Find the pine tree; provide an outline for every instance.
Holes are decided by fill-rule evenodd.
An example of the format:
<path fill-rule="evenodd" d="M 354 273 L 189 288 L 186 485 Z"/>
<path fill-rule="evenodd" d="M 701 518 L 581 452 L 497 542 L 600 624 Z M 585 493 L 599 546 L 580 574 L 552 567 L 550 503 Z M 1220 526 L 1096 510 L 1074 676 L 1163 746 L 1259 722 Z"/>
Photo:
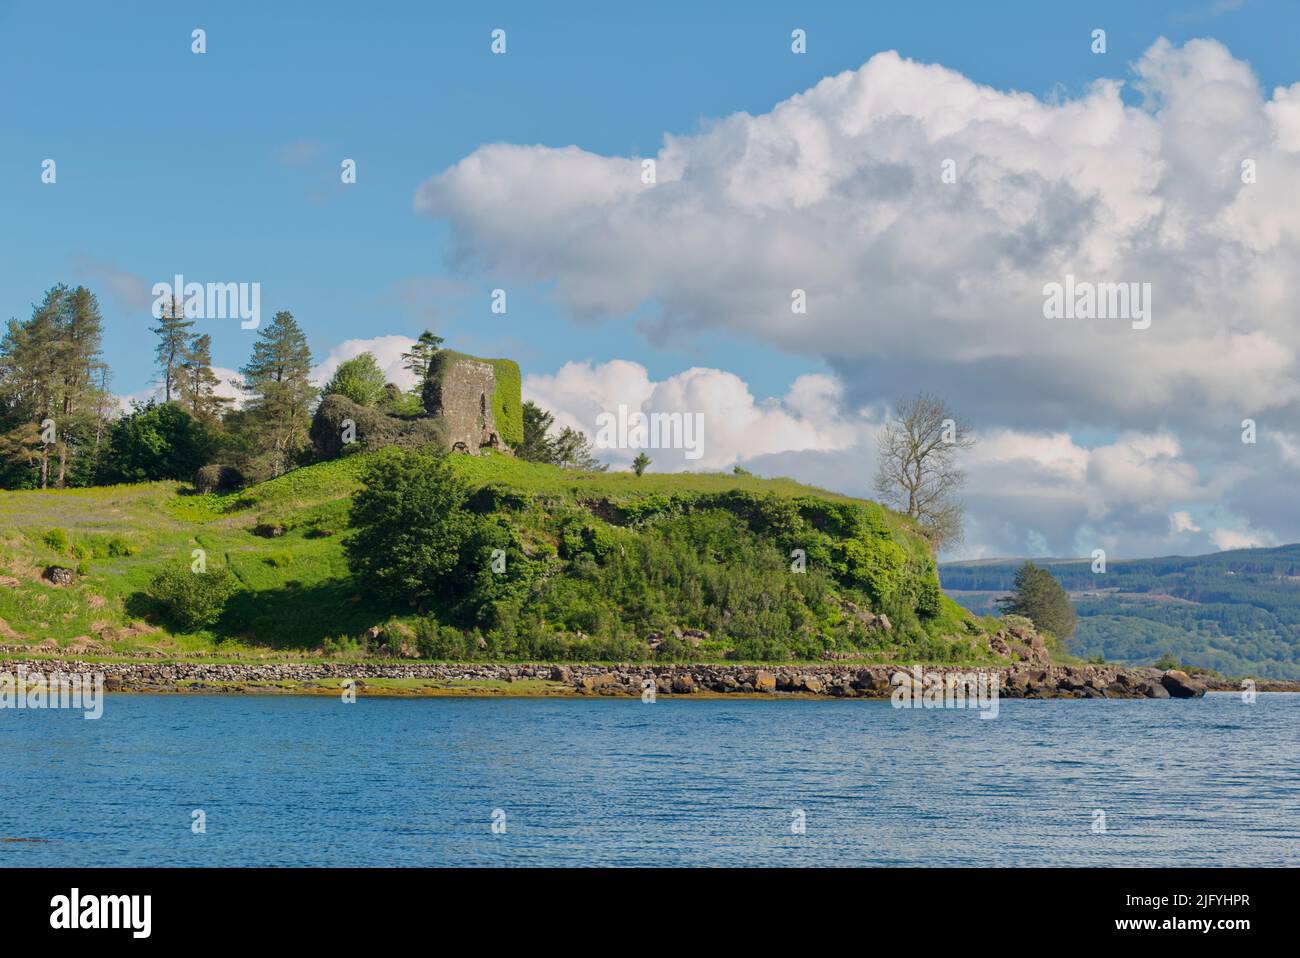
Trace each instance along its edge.
<path fill-rule="evenodd" d="M 185 318 L 183 306 L 174 296 L 169 304 L 160 310 L 159 325 L 151 329 L 159 338 L 156 353 L 158 365 L 163 374 L 164 402 L 172 402 L 180 367 L 184 360 L 190 337 L 189 331 L 194 325 L 194 321 Z"/>
<path fill-rule="evenodd" d="M 193 417 L 211 423 L 219 419 L 223 411 L 232 400 L 228 397 L 216 395 L 215 389 L 222 382 L 212 369 L 211 348 L 211 335 L 203 334 L 192 337 L 187 345 L 178 373 L 177 390 L 181 404 L 188 410 Z"/>
<path fill-rule="evenodd" d="M 248 364 L 240 370 L 245 378 L 245 389 L 252 394 L 248 412 L 253 434 L 251 438 L 273 476 L 279 476 L 290 467 L 295 456 L 306 445 L 311 403 L 318 393 L 308 380 L 311 366 L 310 351 L 302 330 L 288 311 L 276 312 L 271 323 L 261 330 Z"/>
<path fill-rule="evenodd" d="M 430 365 L 435 355 L 444 341 L 442 337 L 437 336 L 429 330 L 425 330 L 410 350 L 402 354 L 404 368 L 410 371 L 415 377 L 415 384 L 414 391 L 419 392 L 427 378 Z"/>
<path fill-rule="evenodd" d="M 522 406 L 523 430 L 523 442 L 516 454 L 522 459 L 534 462 L 555 463 L 554 439 L 547 434 L 554 423 L 554 415 L 531 401 L 525 401 Z"/>
<path fill-rule="evenodd" d="M 560 466 L 588 471 L 604 471 L 609 467 L 594 457 L 591 442 L 583 432 L 565 426 L 554 442 L 554 462 Z"/>
<path fill-rule="evenodd" d="M 60 486 L 84 478 L 85 468 L 77 461 L 78 451 L 102 433 L 102 419 L 108 412 L 97 379 L 106 387 L 108 373 L 101 360 L 102 319 L 96 297 L 84 287 L 73 289 L 61 284 L 50 289 L 27 322 L 10 321 L 0 349 L 0 421 L 6 433 L 13 433 L 4 444 L 13 465 L 36 464 L 41 488 L 50 486 L 52 455 L 58 456 L 54 484 Z M 32 444 L 32 426 L 39 438 L 39 450 Z"/>
<path fill-rule="evenodd" d="M 102 316 L 97 299 L 87 288 L 79 286 L 69 293 L 61 320 L 57 356 L 61 429 L 58 434 L 58 467 L 56 486 L 63 487 L 68 481 L 70 458 L 78 455 L 97 432 L 96 423 L 102 408 L 95 382 L 101 372 Z M 81 468 L 80 479 L 89 482 L 92 475 Z"/>
<path fill-rule="evenodd" d="M 1016 573 L 1013 595 L 999 602 L 1004 613 L 1022 615 L 1030 619 L 1038 630 L 1049 632 L 1063 642 L 1073 635 L 1077 622 L 1077 616 L 1066 591 L 1049 571 L 1027 561 Z"/>

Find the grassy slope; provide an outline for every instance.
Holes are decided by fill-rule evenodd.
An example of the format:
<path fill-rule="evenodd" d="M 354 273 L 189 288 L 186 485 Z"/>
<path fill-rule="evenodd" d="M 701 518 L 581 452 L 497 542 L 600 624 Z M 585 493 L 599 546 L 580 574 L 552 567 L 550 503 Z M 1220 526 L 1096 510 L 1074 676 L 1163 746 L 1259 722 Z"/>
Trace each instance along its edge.
<path fill-rule="evenodd" d="M 52 640 L 62 646 L 82 636 L 117 650 L 153 648 L 175 651 L 210 649 L 219 641 L 224 652 L 256 647 L 308 651 L 330 636 L 358 635 L 388 619 L 392 610 L 367 602 L 349 577 L 341 543 L 351 493 L 357 489 L 365 457 L 359 455 L 308 467 L 235 494 L 197 496 L 175 482 L 74 490 L 0 492 L 0 642 L 11 644 Z M 491 485 L 546 498 L 622 503 L 644 496 L 735 490 L 851 501 L 789 480 L 710 474 L 579 473 L 502 457 L 453 456 L 451 462 L 473 487 Z M 206 549 L 209 566 L 229 565 L 245 588 L 233 597 L 220 632 L 173 636 L 143 624 L 148 609 L 138 597 L 155 571 L 168 563 L 188 563 L 194 548 Z M 52 564 L 77 567 L 77 557 L 56 551 L 44 540 L 52 528 L 63 529 L 72 544 L 96 549 L 86 572 L 69 587 L 55 587 L 40 579 L 41 569 Z M 911 550 L 925 549 L 903 517 L 871 504 Z M 263 522 L 288 527 L 280 538 L 261 538 L 250 531 Z M 105 544 L 116 536 L 130 547 L 130 555 L 109 555 Z M 944 616 L 958 629 L 965 614 L 946 601 Z M 101 641 L 105 628 L 119 630 Z"/>

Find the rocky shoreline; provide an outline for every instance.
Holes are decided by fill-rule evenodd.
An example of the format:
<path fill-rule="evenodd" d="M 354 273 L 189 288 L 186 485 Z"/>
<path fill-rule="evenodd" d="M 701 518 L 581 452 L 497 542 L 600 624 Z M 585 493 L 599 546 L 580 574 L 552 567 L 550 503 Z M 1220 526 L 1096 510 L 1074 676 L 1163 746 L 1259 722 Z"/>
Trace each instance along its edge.
<path fill-rule="evenodd" d="M 888 698 L 895 687 L 890 681 L 897 671 L 913 676 L 915 667 L 901 664 L 861 666 L 815 663 L 763 667 L 725 664 L 612 665 L 378 663 L 349 663 L 150 661 L 91 662 L 70 657 L 38 660 L 0 660 L 0 672 L 16 674 L 22 669 L 31 681 L 36 675 L 102 673 L 108 692 L 177 693 L 336 692 L 340 682 L 353 680 L 358 694 L 438 694 L 440 690 L 466 692 L 478 684 L 492 683 L 495 694 L 640 696 L 652 685 L 656 695 Z M 1189 675 L 1182 671 L 1100 665 L 1022 665 L 998 667 L 921 666 L 919 676 L 998 675 L 998 694 L 1004 698 L 1193 698 L 1211 691 L 1242 691 L 1243 683 Z M 1300 691 L 1300 681 L 1257 679 L 1255 691 Z M 404 680 L 402 687 L 367 686 L 367 681 Z"/>

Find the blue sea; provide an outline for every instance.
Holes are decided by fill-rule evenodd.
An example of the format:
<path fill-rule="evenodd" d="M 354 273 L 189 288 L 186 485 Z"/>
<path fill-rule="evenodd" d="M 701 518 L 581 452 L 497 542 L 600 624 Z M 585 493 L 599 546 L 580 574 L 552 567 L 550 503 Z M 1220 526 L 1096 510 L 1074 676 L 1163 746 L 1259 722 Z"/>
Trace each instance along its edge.
<path fill-rule="evenodd" d="M 98 722 L 69 711 L 0 711 L 0 866 L 379 866 L 584 866 L 1300 865 L 1300 694 L 1260 695 L 1253 705 L 1225 692 L 1197 700 L 1003 700 L 997 720 L 981 720 L 975 711 L 895 710 L 888 702 L 711 700 L 362 698 L 354 704 L 314 697 L 109 696 Z"/>

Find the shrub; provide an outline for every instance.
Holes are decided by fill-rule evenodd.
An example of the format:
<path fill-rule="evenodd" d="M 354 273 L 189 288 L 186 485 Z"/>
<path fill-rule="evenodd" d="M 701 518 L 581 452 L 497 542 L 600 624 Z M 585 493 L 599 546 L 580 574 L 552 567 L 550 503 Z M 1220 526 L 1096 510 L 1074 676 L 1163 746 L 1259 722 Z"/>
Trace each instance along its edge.
<path fill-rule="evenodd" d="M 43 541 L 46 546 L 58 553 L 64 553 L 68 550 L 69 544 L 69 540 L 65 531 L 60 528 L 52 528 L 46 532 L 43 537 Z"/>
<path fill-rule="evenodd" d="M 243 487 L 245 480 L 243 474 L 240 470 L 233 466 L 218 464 L 209 464 L 202 467 L 194 474 L 193 483 L 196 492 L 202 494 L 231 492 Z"/>
<path fill-rule="evenodd" d="M 235 591 L 236 581 L 227 569 L 210 570 L 204 573 L 196 573 L 183 566 L 175 566 L 162 570 L 153 577 L 148 589 L 148 595 L 158 603 L 173 622 L 184 630 L 191 631 L 212 625 L 219 619 L 230 595 Z"/>
<path fill-rule="evenodd" d="M 420 656 L 427 659 L 456 660 L 470 658 L 478 651 L 476 642 L 471 646 L 472 639 L 453 627 L 441 625 L 433 618 L 425 618 L 418 621 L 415 626 L 415 643 Z"/>
<path fill-rule="evenodd" d="M 359 656 L 365 653 L 366 649 L 365 643 L 357 637 L 343 635 L 335 637 L 327 637 L 322 643 L 322 651 L 324 655 L 334 657 L 352 657 Z"/>

